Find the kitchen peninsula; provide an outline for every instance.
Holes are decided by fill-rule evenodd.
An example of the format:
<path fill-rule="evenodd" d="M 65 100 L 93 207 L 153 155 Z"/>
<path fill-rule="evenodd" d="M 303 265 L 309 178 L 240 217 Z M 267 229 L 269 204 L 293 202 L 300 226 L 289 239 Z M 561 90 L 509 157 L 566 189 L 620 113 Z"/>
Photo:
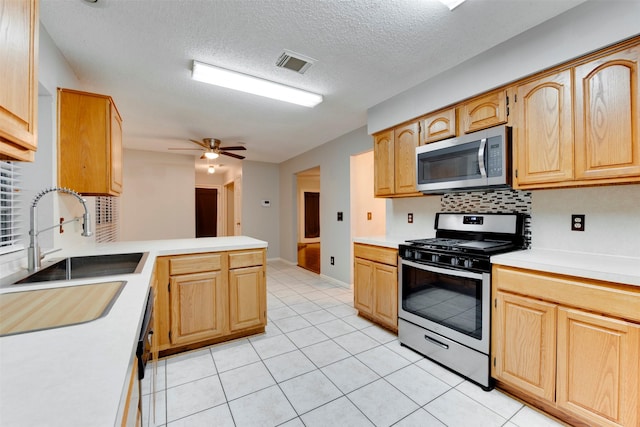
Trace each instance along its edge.
<path fill-rule="evenodd" d="M 0 425 L 62 425 L 66 426 L 85 425 L 120 425 L 127 406 L 130 381 L 135 365 L 135 352 L 149 289 L 156 279 L 156 260 L 190 255 L 216 254 L 227 263 L 230 255 L 246 259 L 240 255 L 260 253 L 259 267 L 262 274 L 254 276 L 259 282 L 266 310 L 265 262 L 267 242 L 244 236 L 229 237 L 125 242 L 91 245 L 57 252 L 55 258 L 83 255 L 100 255 L 146 251 L 148 255 L 140 273 L 61 281 L 0 287 L 0 294 L 115 281 L 127 281 L 107 315 L 90 322 L 71 326 L 0 337 Z M 262 330 L 267 318 L 263 317 Z"/>

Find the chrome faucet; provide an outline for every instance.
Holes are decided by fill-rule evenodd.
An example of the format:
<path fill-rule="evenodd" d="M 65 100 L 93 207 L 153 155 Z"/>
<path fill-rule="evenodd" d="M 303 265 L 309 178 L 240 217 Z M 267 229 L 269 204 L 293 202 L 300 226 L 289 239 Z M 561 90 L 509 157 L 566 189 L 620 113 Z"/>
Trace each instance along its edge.
<path fill-rule="evenodd" d="M 38 242 L 38 236 L 42 231 L 46 231 L 53 228 L 58 227 L 66 223 L 79 220 L 79 218 L 75 218 L 37 231 L 37 205 L 40 199 L 46 194 L 52 192 L 59 192 L 72 195 L 78 199 L 83 206 L 85 212 L 83 215 L 83 229 L 82 236 L 87 237 L 92 236 L 90 220 L 90 216 L 86 204 L 86 200 L 82 198 L 79 194 L 72 190 L 65 188 L 57 187 L 53 187 L 40 191 L 35 197 L 30 207 L 30 231 L 29 229 L 30 243 L 28 249 L 28 271 L 31 272 L 41 269 L 41 259 L 40 248 Z"/>

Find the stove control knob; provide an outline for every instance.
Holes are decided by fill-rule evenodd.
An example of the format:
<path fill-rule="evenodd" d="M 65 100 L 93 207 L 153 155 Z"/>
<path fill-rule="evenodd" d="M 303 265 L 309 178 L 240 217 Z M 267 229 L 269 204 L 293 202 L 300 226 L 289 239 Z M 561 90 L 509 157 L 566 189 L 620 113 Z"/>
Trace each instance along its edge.
<path fill-rule="evenodd" d="M 434 262 L 439 262 L 440 258 L 441 257 L 437 254 L 432 254 L 431 256 L 431 260 Z"/>
<path fill-rule="evenodd" d="M 464 262 L 464 267 L 469 268 L 471 268 L 473 265 L 473 260 L 471 259 L 465 259 Z"/>
<path fill-rule="evenodd" d="M 458 263 L 458 258 L 456 257 L 452 257 L 450 261 L 450 264 L 454 266 L 456 266 Z"/>

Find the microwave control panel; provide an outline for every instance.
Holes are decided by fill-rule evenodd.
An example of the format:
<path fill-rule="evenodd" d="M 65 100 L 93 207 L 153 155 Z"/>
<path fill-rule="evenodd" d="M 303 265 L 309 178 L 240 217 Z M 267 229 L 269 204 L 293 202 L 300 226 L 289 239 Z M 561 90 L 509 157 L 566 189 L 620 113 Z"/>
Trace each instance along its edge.
<path fill-rule="evenodd" d="M 488 177 L 498 177 L 502 176 L 503 172 L 502 145 L 502 141 L 500 137 L 494 137 L 488 139 L 487 144 L 488 149 L 487 172 Z"/>

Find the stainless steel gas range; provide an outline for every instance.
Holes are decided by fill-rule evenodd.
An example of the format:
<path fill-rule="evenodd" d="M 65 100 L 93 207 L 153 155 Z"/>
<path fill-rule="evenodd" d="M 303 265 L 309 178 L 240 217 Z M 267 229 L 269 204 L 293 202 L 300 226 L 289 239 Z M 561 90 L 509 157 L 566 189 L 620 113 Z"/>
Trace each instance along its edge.
<path fill-rule="evenodd" d="M 398 332 L 400 342 L 474 382 L 489 391 L 493 386 L 490 376 L 490 347 L 491 255 L 524 248 L 524 214 L 505 214 L 437 213 L 435 222 L 436 237 L 430 239 L 410 240 L 400 245 Z"/>

